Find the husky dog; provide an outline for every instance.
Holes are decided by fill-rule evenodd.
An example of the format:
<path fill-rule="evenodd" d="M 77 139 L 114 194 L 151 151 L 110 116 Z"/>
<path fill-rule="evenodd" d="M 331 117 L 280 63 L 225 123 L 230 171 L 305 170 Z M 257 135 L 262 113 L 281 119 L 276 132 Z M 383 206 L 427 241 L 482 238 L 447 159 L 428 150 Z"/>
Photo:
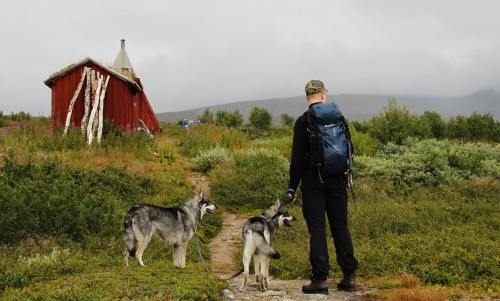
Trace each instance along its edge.
<path fill-rule="evenodd" d="M 292 222 L 297 220 L 282 207 L 280 207 L 280 202 L 278 199 L 275 204 L 261 214 L 261 216 L 250 218 L 245 224 L 243 228 L 244 250 L 243 254 L 244 276 L 243 284 L 240 288 L 241 291 L 246 291 L 249 275 L 249 266 L 253 255 L 256 280 L 260 285 L 260 289 L 264 292 L 269 284 L 268 278 L 269 262 L 269 258 L 280 259 L 280 254 L 272 248 L 273 235 L 280 226 L 284 225 L 288 227 L 292 227 Z"/>
<path fill-rule="evenodd" d="M 142 258 L 143 253 L 151 239 L 152 235 L 156 233 L 169 244 L 174 246 L 173 258 L 175 267 L 185 268 L 187 246 L 204 214 L 212 214 L 217 207 L 211 203 L 208 197 L 204 196 L 202 191 L 199 196 L 197 195 L 181 206 L 172 207 L 168 208 L 144 204 L 133 206 L 128 212 L 124 221 L 124 232 L 123 237 L 126 248 L 124 254 L 124 264 L 128 267 L 128 260 L 129 256 L 136 256 L 140 265 L 144 265 Z M 135 241 L 139 243 L 136 251 L 135 247 Z"/>

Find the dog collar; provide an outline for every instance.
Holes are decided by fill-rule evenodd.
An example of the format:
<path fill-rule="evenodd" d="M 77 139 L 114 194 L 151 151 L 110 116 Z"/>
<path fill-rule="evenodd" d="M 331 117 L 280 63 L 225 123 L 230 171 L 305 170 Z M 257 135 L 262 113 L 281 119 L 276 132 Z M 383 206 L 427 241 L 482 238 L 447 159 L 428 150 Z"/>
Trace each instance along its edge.
<path fill-rule="evenodd" d="M 261 216 L 257 216 L 267 222 L 267 221 L 271 220 L 263 215 L 259 215 Z"/>

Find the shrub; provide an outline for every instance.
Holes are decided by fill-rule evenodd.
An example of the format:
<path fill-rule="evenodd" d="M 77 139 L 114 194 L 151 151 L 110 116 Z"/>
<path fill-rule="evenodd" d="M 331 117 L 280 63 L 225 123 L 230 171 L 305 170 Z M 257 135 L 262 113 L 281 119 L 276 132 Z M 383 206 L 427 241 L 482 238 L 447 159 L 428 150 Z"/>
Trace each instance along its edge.
<path fill-rule="evenodd" d="M 263 169 L 266 168 L 276 168 L 281 170 L 288 167 L 288 161 L 284 158 L 281 155 L 277 150 L 270 150 L 260 148 L 262 149 L 252 149 L 245 151 L 236 152 L 233 157 L 234 161 L 234 166 L 237 168 Z"/>
<path fill-rule="evenodd" d="M 174 146 L 170 145 L 164 145 L 166 146 L 156 148 L 158 149 L 157 152 L 155 152 L 157 156 L 160 160 L 161 162 L 174 163 L 176 160 L 176 151 Z"/>
<path fill-rule="evenodd" d="M 457 182 L 448 186 L 428 187 L 410 191 L 402 195 L 393 193 L 393 189 L 382 181 L 367 181 L 357 187 L 357 203 L 349 202 L 349 226 L 354 245 L 355 255 L 360 263 L 357 273 L 363 278 L 380 277 L 396 277 L 405 273 L 414 276 L 401 279 L 400 285 L 411 287 L 418 286 L 419 281 L 425 284 L 454 285 L 466 284 L 472 287 L 479 287 L 484 291 L 498 292 L 500 267 L 497 262 L 500 252 L 496 247 L 499 211 L 497 196 L 500 192 L 499 180 L 489 179 L 477 182 Z M 270 266 L 271 272 L 283 278 L 309 277 L 311 268 L 308 259 L 308 241 L 307 228 L 298 207 L 289 206 L 289 211 L 295 216 L 299 218 L 292 228 L 282 230 L 276 236 L 275 249 L 288 251 L 282 253 L 282 258 Z M 332 258 L 335 258 L 335 249 L 327 226 L 331 275 L 341 276 L 342 271 Z"/>
<path fill-rule="evenodd" d="M 239 130 L 232 128 L 210 124 L 201 124 L 196 126 L 191 127 L 189 131 L 185 131 L 184 135 L 181 139 L 183 148 L 185 153 L 190 156 L 195 156 L 201 151 L 205 151 L 217 145 L 219 145 L 230 151 L 243 148 L 244 146 L 248 144 L 248 137 L 239 131 Z"/>
<path fill-rule="evenodd" d="M 254 107 L 251 111 L 249 118 L 250 124 L 254 127 L 259 131 L 267 131 L 271 127 L 272 123 L 273 116 L 272 115 L 268 110 L 264 108 Z"/>
<path fill-rule="evenodd" d="M 374 157 L 362 156 L 356 156 L 355 161 L 356 175 L 377 179 L 389 181 L 396 185 L 410 186 L 429 185 L 436 185 L 440 183 L 449 183 L 461 179 L 468 179 L 473 176 L 479 177 L 489 175 L 499 177 L 500 171 L 500 149 L 491 146 L 483 143 L 474 143 L 460 144 L 444 140 L 439 141 L 434 139 L 419 141 L 415 139 L 408 139 L 401 145 L 390 143 L 380 148 Z"/>
<path fill-rule="evenodd" d="M 280 135 L 276 137 L 272 137 L 265 139 L 253 140 L 252 146 L 256 148 L 263 148 L 273 150 L 279 150 L 280 154 L 289 160 L 291 159 L 292 139 L 292 135 Z"/>
<path fill-rule="evenodd" d="M 283 113 L 281 116 L 281 124 L 285 127 L 292 128 L 294 125 L 295 118 L 286 113 Z"/>
<path fill-rule="evenodd" d="M 199 117 L 198 115 L 198 119 L 199 119 L 201 123 L 213 123 L 214 121 L 214 117 L 212 112 L 211 112 L 207 107 Z"/>
<path fill-rule="evenodd" d="M 368 134 L 363 132 L 358 131 L 356 127 L 350 125 L 350 130 L 352 143 L 354 147 L 354 155 L 356 156 L 361 155 L 372 156 L 376 153 L 377 149 L 383 145 L 377 139 L 373 138 Z"/>
<path fill-rule="evenodd" d="M 423 122 L 421 117 L 410 113 L 408 109 L 404 107 L 399 107 L 395 99 L 391 98 L 388 103 L 388 107 L 380 114 L 374 117 L 370 120 L 370 127 L 369 132 L 371 136 L 379 140 L 383 143 L 391 142 L 397 144 L 401 144 L 408 137 L 430 138 L 432 134 L 432 130 L 430 124 Z"/>
<path fill-rule="evenodd" d="M 270 150 L 262 149 L 254 150 L 252 149 L 248 151 L 241 151 L 234 154 L 232 163 L 225 166 L 219 166 L 210 173 L 212 180 L 211 184 L 213 197 L 219 203 L 224 204 L 238 211 L 254 209 L 260 209 L 269 207 L 277 198 L 281 199 L 286 189 L 288 170 L 288 161 L 276 150 Z"/>
<path fill-rule="evenodd" d="M 431 128 L 432 136 L 435 138 L 444 138 L 446 134 L 446 123 L 443 119 L 439 113 L 431 111 L 424 111 L 424 112 L 421 116 L 422 123 L 423 122 L 429 124 Z"/>
<path fill-rule="evenodd" d="M 498 177 L 500 176 L 500 147 L 492 147 L 488 144 L 484 143 L 469 143 L 461 144 L 453 143 L 448 151 L 449 160 L 450 166 L 461 171 L 464 177 L 473 176 L 477 176 L 492 175 Z"/>
<path fill-rule="evenodd" d="M 217 111 L 215 121 L 217 125 L 230 127 L 232 128 L 236 128 L 242 125 L 243 123 L 243 116 L 239 110 L 236 108 L 233 112 L 229 112 L 224 110 L 221 110 Z"/>
<path fill-rule="evenodd" d="M 25 163 L 15 162 L 13 152 L 3 158 L 3 164 L 0 168 L 0 205 L 3 209 L 0 214 L 0 242 L 6 243 L 18 241 L 22 238 L 41 235 L 42 237 L 52 235 L 56 236 L 65 235 L 77 241 L 83 241 L 87 235 L 97 235 L 101 237 L 108 237 L 119 235 L 121 222 L 127 209 L 134 203 L 146 198 L 154 189 L 153 182 L 146 178 L 127 174 L 123 170 L 111 167 L 96 171 L 72 169 L 57 162 L 44 162 L 38 165 L 31 160 Z"/>
<path fill-rule="evenodd" d="M 209 151 L 199 153 L 199 155 L 192 159 L 193 164 L 195 170 L 200 171 L 206 173 L 216 166 L 228 160 L 228 154 L 226 150 L 218 145 L 214 146 L 216 147 L 211 147 Z"/>
<path fill-rule="evenodd" d="M 17 121 L 19 122 L 24 121 L 28 121 L 32 118 L 31 117 L 30 113 L 26 113 L 23 111 L 21 111 L 17 113 L 11 113 L 10 118 L 13 121 Z"/>

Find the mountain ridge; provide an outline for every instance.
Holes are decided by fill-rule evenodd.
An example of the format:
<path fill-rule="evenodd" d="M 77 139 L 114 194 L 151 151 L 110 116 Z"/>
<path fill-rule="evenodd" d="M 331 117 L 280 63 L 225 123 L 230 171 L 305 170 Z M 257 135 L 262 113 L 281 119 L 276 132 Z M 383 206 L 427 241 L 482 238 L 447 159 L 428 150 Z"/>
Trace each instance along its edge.
<path fill-rule="evenodd" d="M 394 97 L 399 105 L 408 108 L 412 114 L 421 114 L 425 111 L 434 111 L 440 114 L 445 120 L 452 116 L 463 115 L 467 116 L 474 112 L 483 114 L 491 113 L 496 120 L 500 120 L 500 93 L 492 89 L 488 90 L 481 90 L 468 95 L 460 96 L 441 97 L 420 95 L 393 95 L 361 94 L 348 94 L 328 95 L 328 100 L 336 103 L 347 118 L 352 121 L 361 121 L 368 120 L 382 112 L 387 105 L 390 98 Z M 307 108 L 307 103 L 304 96 L 291 96 L 293 97 L 275 98 L 267 100 L 252 100 L 200 107 L 195 109 L 171 112 L 156 113 L 157 117 L 161 122 L 176 123 L 184 118 L 195 119 L 207 108 L 215 114 L 218 110 L 234 111 L 238 108 L 244 117 L 244 122 L 247 123 L 252 108 L 258 107 L 267 109 L 273 116 L 273 124 L 279 124 L 281 120 L 281 114 L 285 113 L 296 118 L 302 114 Z"/>

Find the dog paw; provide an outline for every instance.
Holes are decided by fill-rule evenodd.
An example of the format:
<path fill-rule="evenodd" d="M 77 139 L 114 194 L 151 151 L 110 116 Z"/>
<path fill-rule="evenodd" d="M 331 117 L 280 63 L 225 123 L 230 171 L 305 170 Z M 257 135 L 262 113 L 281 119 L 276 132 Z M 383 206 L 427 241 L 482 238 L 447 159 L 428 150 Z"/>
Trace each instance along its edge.
<path fill-rule="evenodd" d="M 239 291 L 246 292 L 246 287 L 242 286 L 239 288 Z"/>

